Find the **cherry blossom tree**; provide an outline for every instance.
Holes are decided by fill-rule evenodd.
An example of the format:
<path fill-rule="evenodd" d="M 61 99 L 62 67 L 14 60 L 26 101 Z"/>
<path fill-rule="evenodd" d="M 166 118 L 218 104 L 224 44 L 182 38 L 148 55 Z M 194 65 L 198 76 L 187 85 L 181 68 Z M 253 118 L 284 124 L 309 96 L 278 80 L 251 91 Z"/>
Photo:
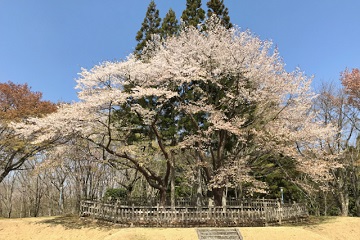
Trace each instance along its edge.
<path fill-rule="evenodd" d="M 351 70 L 351 72 L 347 69 L 345 69 L 345 71 L 341 73 L 341 80 L 342 84 L 345 88 L 346 93 L 348 93 L 350 97 L 349 99 L 352 104 L 359 108 L 360 104 L 360 99 L 359 101 L 360 95 L 360 70 L 356 68 Z"/>
<path fill-rule="evenodd" d="M 42 96 L 41 92 L 33 92 L 27 84 L 16 84 L 10 81 L 6 83 L 0 83 L 0 184 L 10 172 L 18 169 L 30 158 L 39 152 L 45 149 L 48 144 L 33 145 L 28 142 L 24 141 L 20 138 L 17 135 L 9 125 L 12 122 L 17 122 L 32 117 L 41 117 L 49 113 L 56 111 L 56 105 L 48 101 L 41 100 Z"/>
<path fill-rule="evenodd" d="M 248 31 L 242 32 L 237 28 L 227 29 L 220 24 L 218 19 L 214 18 L 207 22 L 206 33 L 192 27 L 185 28 L 178 36 L 168 38 L 163 42 L 151 46 L 151 57 L 143 60 L 130 55 L 126 60 L 119 62 L 105 62 L 96 66 L 89 70 L 83 69 L 77 82 L 80 102 L 63 106 L 55 113 L 41 119 L 36 118 L 28 120 L 28 124 L 16 124 L 18 131 L 25 136 L 36 137 L 36 143 L 63 136 L 76 134 L 100 147 L 113 157 L 111 161 L 134 168 L 142 174 L 151 186 L 160 191 L 160 204 L 164 204 L 173 160 L 176 155 L 189 149 L 193 152 L 194 163 L 200 166 L 208 189 L 213 193 L 216 206 L 220 206 L 225 187 L 241 182 L 251 182 L 255 189 L 260 189 L 263 185 L 251 175 L 251 165 L 256 159 L 264 154 L 281 155 L 297 160 L 298 169 L 315 179 L 320 180 L 327 178 L 331 160 L 327 158 L 326 149 L 320 147 L 323 140 L 333 135 L 332 127 L 323 125 L 317 121 L 314 113 L 310 111 L 315 94 L 310 89 L 311 78 L 306 77 L 299 69 L 288 73 L 277 51 L 269 41 L 263 41 Z"/>
<path fill-rule="evenodd" d="M 333 198 L 340 211 L 342 216 L 347 216 L 349 211 L 349 200 L 352 192 L 357 192 L 351 189 L 350 185 L 352 177 L 357 175 L 355 171 L 353 158 L 356 148 L 353 147 L 357 133 L 358 117 L 359 113 L 357 109 L 351 106 L 348 102 L 348 96 L 345 94 L 344 89 L 339 89 L 333 84 L 323 83 L 319 91 L 319 95 L 314 104 L 314 109 L 317 113 L 318 121 L 322 121 L 325 125 L 330 124 L 334 126 L 336 130 L 336 134 L 331 138 L 326 139 L 326 143 L 323 147 L 327 148 L 330 154 L 336 155 L 335 161 L 342 167 L 331 169 L 332 180 L 325 183 L 327 187 L 324 189 L 319 188 L 316 195 L 323 195 L 324 202 L 320 203 L 324 208 L 324 214 L 327 215 L 327 200 Z M 330 197 L 326 196 L 330 193 Z"/>
<path fill-rule="evenodd" d="M 357 135 L 360 130 L 358 126 L 359 116 L 358 112 L 360 109 L 360 70 L 357 68 L 355 68 L 350 71 L 349 69 L 345 69 L 345 71 L 341 73 L 341 81 L 347 95 L 347 104 L 352 106 L 356 114 L 347 118 L 352 119 L 352 125 L 357 133 Z M 360 173 L 359 175 L 360 170 L 358 157 L 359 155 L 359 136 L 357 136 L 356 142 L 356 146 L 348 148 L 346 154 L 347 166 L 347 175 L 344 176 L 349 176 L 349 180 L 351 188 L 351 192 L 354 196 L 355 207 L 356 215 L 360 217 L 360 185 L 359 181 Z M 342 214 L 346 216 L 348 209 L 344 208 L 349 206 L 349 204 L 344 204 L 345 206 L 342 210 Z"/>

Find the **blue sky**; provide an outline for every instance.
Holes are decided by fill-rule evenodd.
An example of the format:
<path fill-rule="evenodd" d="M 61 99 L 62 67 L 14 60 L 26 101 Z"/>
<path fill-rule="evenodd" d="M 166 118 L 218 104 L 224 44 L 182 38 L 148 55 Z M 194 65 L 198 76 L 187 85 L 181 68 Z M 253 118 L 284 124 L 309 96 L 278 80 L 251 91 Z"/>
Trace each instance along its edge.
<path fill-rule="evenodd" d="M 81 67 L 89 68 L 105 60 L 121 60 L 133 51 L 136 45 L 135 36 L 140 27 L 150 0 L 30 0 L 0 0 L 0 82 L 12 81 L 16 83 L 28 83 L 32 90 L 42 92 L 44 99 L 54 101 L 76 101 L 75 80 Z M 338 82 L 340 72 L 347 68 L 360 68 L 360 1 L 355 0 L 224 0 L 229 9 L 231 22 L 245 29 L 249 29 L 263 40 L 272 40 L 279 50 L 289 72 L 299 66 L 306 74 L 315 76 L 313 87 L 317 87 L 321 81 Z M 162 18 L 171 7 L 180 16 L 185 7 L 186 0 L 155 0 Z M 203 0 L 203 7 L 205 10 L 207 0 Z"/>

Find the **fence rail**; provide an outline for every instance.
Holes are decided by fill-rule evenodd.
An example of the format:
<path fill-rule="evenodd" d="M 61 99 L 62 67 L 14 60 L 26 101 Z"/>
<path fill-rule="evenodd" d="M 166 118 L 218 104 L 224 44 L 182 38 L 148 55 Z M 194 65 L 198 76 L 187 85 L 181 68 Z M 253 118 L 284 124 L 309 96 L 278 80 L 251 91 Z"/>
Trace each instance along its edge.
<path fill-rule="evenodd" d="M 238 206 L 242 205 L 245 206 L 258 207 L 262 207 L 265 205 L 269 207 L 277 207 L 279 203 L 279 199 L 267 199 L 263 198 L 253 199 L 246 199 L 226 198 L 226 205 L 231 206 Z M 112 201 L 108 201 L 105 203 L 117 204 L 127 206 L 133 206 L 131 205 L 140 206 L 156 206 L 158 202 L 158 198 L 135 198 L 133 197 L 128 199 L 126 198 L 119 199 Z M 189 198 L 185 197 L 183 198 L 176 198 L 175 205 L 179 207 L 188 207 L 197 206 L 197 198 Z M 209 205 L 209 198 L 204 198 L 200 201 L 202 205 L 207 206 Z M 170 199 L 166 199 L 166 205 L 170 206 L 171 204 Z M 88 200 L 91 201 L 93 200 Z"/>
<path fill-rule="evenodd" d="M 183 206 L 172 208 L 173 207 L 122 205 L 119 203 L 112 204 L 93 201 L 82 201 L 81 206 L 81 213 L 85 216 L 91 216 L 95 218 L 110 221 L 124 225 L 170 227 L 184 227 L 201 226 L 214 227 L 247 226 L 258 226 L 277 225 L 286 222 L 297 222 L 302 221 L 308 217 L 308 212 L 306 207 L 300 204 L 284 205 L 279 204 L 275 205 L 268 202 L 252 202 L 243 203 L 238 206 L 212 207 L 210 206 L 205 207 Z"/>

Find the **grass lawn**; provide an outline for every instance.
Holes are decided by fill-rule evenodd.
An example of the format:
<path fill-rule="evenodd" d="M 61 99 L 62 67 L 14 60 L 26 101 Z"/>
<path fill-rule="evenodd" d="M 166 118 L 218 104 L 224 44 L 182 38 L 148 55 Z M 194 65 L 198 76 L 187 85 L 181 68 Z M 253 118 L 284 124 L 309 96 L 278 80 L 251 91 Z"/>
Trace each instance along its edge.
<path fill-rule="evenodd" d="M 123 228 L 120 226 L 101 221 L 91 220 L 90 218 L 82 219 L 72 216 L 60 216 L 58 217 L 26 218 L 20 219 L 0 219 L 0 240 L 26 240 L 30 239 L 35 240 L 91 240 L 95 239 L 100 240 L 193 240 L 197 239 L 196 228 Z M 356 240 L 360 239 L 360 218 L 344 217 L 323 217 L 319 218 L 311 217 L 309 222 L 305 224 L 276 227 L 243 227 L 239 228 L 244 240 L 325 240 L 333 240 L 337 239 Z"/>

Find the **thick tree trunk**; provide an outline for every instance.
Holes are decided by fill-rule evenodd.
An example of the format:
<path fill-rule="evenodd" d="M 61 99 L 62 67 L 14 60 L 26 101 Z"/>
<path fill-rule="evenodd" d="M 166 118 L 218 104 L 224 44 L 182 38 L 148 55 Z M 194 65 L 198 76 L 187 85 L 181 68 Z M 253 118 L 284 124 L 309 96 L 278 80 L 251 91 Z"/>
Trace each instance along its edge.
<path fill-rule="evenodd" d="M 355 202 L 356 214 L 357 217 L 360 217 L 360 196 L 356 196 Z"/>
<path fill-rule="evenodd" d="M 215 206 L 222 206 L 223 202 L 223 198 L 224 188 L 213 188 L 214 201 Z"/>
<path fill-rule="evenodd" d="M 202 205 L 202 192 L 201 175 L 201 169 L 202 168 L 198 167 L 197 176 L 197 186 L 196 199 L 196 203 L 197 207 L 201 207 Z"/>
<path fill-rule="evenodd" d="M 75 194 L 76 198 L 75 207 L 75 212 L 78 213 L 80 212 L 82 196 L 81 195 L 82 191 L 81 190 L 81 180 L 80 178 L 76 178 L 75 187 Z"/>
<path fill-rule="evenodd" d="M 355 202 L 355 215 L 358 217 L 360 217 L 360 177 L 359 173 L 360 171 L 358 167 L 354 166 L 353 167 L 352 173 L 353 171 L 352 178 L 352 191 L 354 196 Z"/>
<path fill-rule="evenodd" d="M 326 216 L 327 216 L 328 205 L 327 202 L 327 192 L 323 191 L 321 191 L 321 193 L 323 196 L 323 215 Z"/>
<path fill-rule="evenodd" d="M 173 156 L 172 155 L 171 174 L 170 172 L 171 176 L 171 187 L 170 185 L 171 189 L 171 206 L 174 210 L 175 208 L 175 161 Z"/>
<path fill-rule="evenodd" d="M 10 218 L 11 218 L 12 210 L 12 204 L 11 202 L 8 210 L 8 212 L 7 217 Z"/>
<path fill-rule="evenodd" d="M 35 196 L 33 210 L 33 217 L 38 217 L 39 215 L 41 204 L 42 195 L 42 191 L 40 181 L 40 177 L 37 177 L 36 179 L 36 183 Z"/>
<path fill-rule="evenodd" d="M 348 216 L 349 208 L 349 197 L 347 193 L 340 192 L 339 195 L 338 199 L 340 207 L 341 212 L 341 216 Z"/>
<path fill-rule="evenodd" d="M 9 173 L 11 171 L 7 170 L 3 170 L 1 174 L 0 175 L 0 184 L 2 182 Z"/>
<path fill-rule="evenodd" d="M 335 185 L 335 189 L 336 191 L 334 196 L 336 200 L 338 206 L 340 210 L 340 215 L 343 216 L 348 216 L 349 210 L 349 200 L 348 179 L 346 174 L 346 169 L 340 169 L 336 172 Z"/>
<path fill-rule="evenodd" d="M 63 214 L 64 212 L 64 186 L 62 185 L 60 186 L 59 195 L 59 204 L 58 202 L 59 210 L 59 214 Z"/>
<path fill-rule="evenodd" d="M 222 206 L 226 206 L 227 204 L 226 200 L 227 198 L 228 189 L 226 186 L 224 193 L 223 191 L 222 200 Z"/>
<path fill-rule="evenodd" d="M 160 198 L 159 199 L 159 205 L 163 207 L 166 205 L 166 187 L 163 187 L 159 189 Z"/>

